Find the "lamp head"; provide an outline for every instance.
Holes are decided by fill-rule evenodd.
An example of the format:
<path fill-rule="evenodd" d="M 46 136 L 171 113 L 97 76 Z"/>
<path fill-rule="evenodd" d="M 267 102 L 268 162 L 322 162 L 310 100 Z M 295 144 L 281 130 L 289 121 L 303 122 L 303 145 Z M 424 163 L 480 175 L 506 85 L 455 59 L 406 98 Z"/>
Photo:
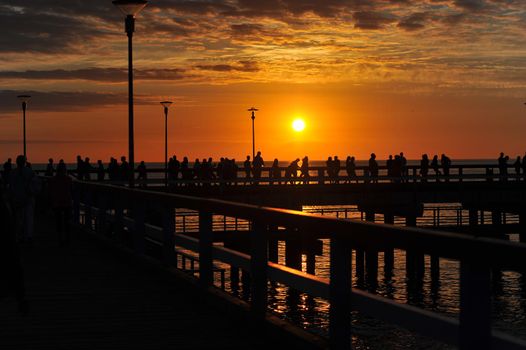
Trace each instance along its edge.
<path fill-rule="evenodd" d="M 169 101 L 161 101 L 160 103 L 163 107 L 167 108 L 171 106 L 173 102 Z"/>
<path fill-rule="evenodd" d="M 146 6 L 148 2 L 145 0 L 115 0 L 111 2 L 126 16 L 130 16 L 134 17 Z"/>
<path fill-rule="evenodd" d="M 27 103 L 31 97 L 30 95 L 18 95 L 17 98 L 20 102 L 24 103 L 28 104 Z"/>

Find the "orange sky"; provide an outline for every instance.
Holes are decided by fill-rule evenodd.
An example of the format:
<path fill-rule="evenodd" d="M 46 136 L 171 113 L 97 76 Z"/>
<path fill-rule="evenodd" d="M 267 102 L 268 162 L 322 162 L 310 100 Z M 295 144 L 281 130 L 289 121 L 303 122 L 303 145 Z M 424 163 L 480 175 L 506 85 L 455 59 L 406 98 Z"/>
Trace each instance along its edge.
<path fill-rule="evenodd" d="M 136 93 L 136 160 L 161 161 L 164 155 L 164 122 L 160 100 L 173 99 L 169 124 L 169 153 L 194 158 L 229 156 L 240 160 L 251 153 L 251 123 L 248 108 L 256 105 L 256 148 L 262 151 L 266 160 L 276 157 L 285 160 L 308 155 L 312 159 L 325 159 L 328 155 L 367 157 L 373 151 L 382 159 L 391 153 L 403 151 L 411 158 L 419 158 L 422 153 L 447 153 L 453 158 L 495 158 L 501 150 L 513 157 L 526 151 L 523 132 L 526 128 L 526 9 L 520 0 L 492 0 L 356 1 L 309 1 L 275 0 L 264 3 L 249 0 L 213 1 L 164 1 L 154 1 L 139 15 L 135 39 Z M 0 1 L 0 26 L 4 33 L 0 53 L 3 64 L 0 68 L 0 158 L 14 157 L 21 152 L 21 110 L 15 96 L 24 92 L 33 95 L 28 108 L 28 159 L 40 163 L 50 156 L 72 161 L 78 153 L 96 160 L 127 154 L 126 37 L 122 30 L 122 19 L 110 1 L 95 0 L 90 8 L 64 0 L 33 2 L 28 0 Z M 300 115 L 308 125 L 303 133 L 292 132 L 291 122 Z"/>

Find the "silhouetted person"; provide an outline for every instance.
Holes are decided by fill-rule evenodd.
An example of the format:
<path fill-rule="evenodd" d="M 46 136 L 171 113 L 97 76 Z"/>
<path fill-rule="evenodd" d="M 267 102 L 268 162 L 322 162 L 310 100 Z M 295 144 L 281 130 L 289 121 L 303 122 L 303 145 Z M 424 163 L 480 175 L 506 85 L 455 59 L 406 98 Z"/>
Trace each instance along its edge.
<path fill-rule="evenodd" d="M 334 180 L 337 184 L 339 182 L 338 178 L 341 167 L 341 163 L 338 157 L 339 156 L 334 156 L 334 158 L 332 164 L 332 169 Z"/>
<path fill-rule="evenodd" d="M 54 170 L 55 172 L 53 160 L 52 158 L 49 158 L 48 163 L 46 167 L 45 174 L 45 176 L 50 177 L 54 175 Z"/>
<path fill-rule="evenodd" d="M 67 168 L 65 163 L 63 159 L 60 159 L 58 164 L 57 167 L 56 171 L 59 172 L 57 171 L 62 171 L 67 174 Z"/>
<path fill-rule="evenodd" d="M 290 183 L 292 184 L 295 182 L 291 179 L 293 178 L 297 178 L 297 173 L 299 169 L 299 163 L 300 159 L 298 157 L 297 159 L 291 162 L 287 168 L 285 174 L 285 178 L 290 178 Z"/>
<path fill-rule="evenodd" d="M 378 164 L 376 160 L 376 156 L 375 153 L 371 153 L 371 155 L 368 163 L 369 165 L 368 170 L 373 183 L 377 183 L 378 181 L 378 173 L 379 169 Z"/>
<path fill-rule="evenodd" d="M 141 161 L 139 165 L 137 167 L 138 176 L 137 179 L 139 181 L 140 185 L 144 187 L 146 186 L 147 176 L 147 171 L 146 166 L 144 161 Z"/>
<path fill-rule="evenodd" d="M 388 177 L 393 177 L 393 172 L 394 160 L 392 155 L 389 155 L 389 156 L 386 162 L 387 174 Z"/>
<path fill-rule="evenodd" d="M 16 242 L 16 227 L 14 215 L 12 208 L 7 198 L 4 189 L 0 187 L 0 274 L 2 282 L 0 285 L 1 290 L 0 295 L 5 296 L 14 296 L 17 300 L 19 312 L 26 314 L 29 310 L 28 304 L 26 299 L 23 269 L 20 258 L 19 247 Z"/>
<path fill-rule="evenodd" d="M 526 181 L 526 153 L 522 158 L 522 173 L 525 178 Z"/>
<path fill-rule="evenodd" d="M 427 154 L 423 154 L 422 157 L 420 164 L 420 174 L 422 178 L 422 182 L 427 182 L 427 179 L 429 171 L 429 159 Z"/>
<path fill-rule="evenodd" d="M 275 159 L 274 160 L 272 166 L 270 170 L 270 178 L 273 180 L 277 180 L 278 184 L 281 184 L 281 180 L 280 182 L 281 176 L 281 170 L 279 167 L 279 163 L 277 158 Z"/>
<path fill-rule="evenodd" d="M 105 169 L 103 164 L 101 160 L 98 160 L 97 163 L 97 181 L 100 181 L 98 182 L 104 181 L 105 177 Z"/>
<path fill-rule="evenodd" d="M 12 169 L 12 160 L 13 159 L 9 158 L 8 159 L 3 165 L 3 176 L 2 174 L 5 183 L 7 184 L 9 182 L 10 176 Z"/>
<path fill-rule="evenodd" d="M 182 163 L 181 161 L 181 169 L 182 179 L 185 181 L 187 181 L 191 179 L 192 177 L 192 173 L 190 168 L 189 167 L 189 161 L 187 157 L 185 156 L 183 159 Z"/>
<path fill-rule="evenodd" d="M 245 173 L 245 178 L 250 178 L 251 168 L 251 164 L 250 157 L 251 156 L 247 155 L 246 159 L 243 164 L 243 168 Z"/>
<path fill-rule="evenodd" d="M 327 175 L 330 179 L 330 182 L 332 182 L 334 177 L 333 165 L 333 161 L 331 156 L 330 155 L 326 161 L 326 169 Z"/>
<path fill-rule="evenodd" d="M 85 167 L 84 166 L 84 162 L 79 154 L 78 156 L 77 154 L 77 167 L 76 171 L 77 175 L 77 179 L 82 180 L 84 179 L 84 171 Z"/>
<path fill-rule="evenodd" d="M 407 181 L 408 173 L 407 160 L 403 152 L 400 152 L 399 156 L 401 165 L 401 172 L 402 182 L 403 182 Z"/>
<path fill-rule="evenodd" d="M 355 157 L 348 156 L 346 160 L 346 171 L 349 178 L 349 182 L 350 182 L 354 179 L 356 179 L 356 170 Z"/>
<path fill-rule="evenodd" d="M 55 176 L 49 180 L 49 193 L 53 210 L 55 215 L 57 236 L 59 245 L 64 246 L 69 244 L 70 236 L 71 207 L 72 197 L 71 193 L 72 191 L 72 183 L 71 179 L 67 174 L 64 168 L 57 168 L 57 172 Z"/>
<path fill-rule="evenodd" d="M 254 158 L 252 164 L 253 170 L 252 168 L 253 173 L 253 177 L 256 179 L 260 179 L 261 177 L 262 168 L 264 165 L 264 161 L 261 155 L 261 153 L 259 150 Z"/>
<path fill-rule="evenodd" d="M 392 163 L 392 175 L 395 179 L 394 178 L 394 182 L 398 183 L 405 180 L 402 179 L 403 173 L 403 162 L 401 156 L 397 155 L 395 155 L 395 156 Z"/>
<path fill-rule="evenodd" d="M 444 154 L 442 154 L 441 157 L 441 165 L 443 170 L 443 174 L 446 182 L 449 181 L 450 172 L 451 164 L 451 159 Z"/>
<path fill-rule="evenodd" d="M 124 181 L 129 181 L 131 175 L 132 177 L 133 175 L 128 162 L 127 161 L 125 156 L 121 156 L 121 163 L 119 167 L 119 180 Z"/>
<path fill-rule="evenodd" d="M 440 170 L 439 169 L 439 165 L 438 156 L 436 155 L 435 154 L 431 162 L 430 167 L 434 170 L 436 178 L 436 181 L 439 182 L 439 177 L 441 174 Z"/>
<path fill-rule="evenodd" d="M 23 155 L 19 155 L 16 160 L 17 168 L 12 171 L 9 184 L 9 193 L 15 217 L 17 236 L 19 242 L 27 241 L 31 245 L 33 236 L 34 208 L 35 196 L 39 189 L 39 181 L 32 170 L 26 166 L 26 160 Z"/>
<path fill-rule="evenodd" d="M 307 184 L 309 180 L 309 161 L 308 156 L 305 156 L 302 160 L 302 164 L 300 168 L 300 178 L 304 178 L 303 183 L 306 184 Z"/>
<path fill-rule="evenodd" d="M 120 172 L 118 164 L 116 159 L 112 157 L 111 156 L 108 166 L 108 176 L 110 181 L 118 181 L 120 178 Z"/>
<path fill-rule="evenodd" d="M 200 162 L 198 158 L 196 158 L 193 165 L 193 177 L 199 179 L 201 176 L 201 166 Z"/>

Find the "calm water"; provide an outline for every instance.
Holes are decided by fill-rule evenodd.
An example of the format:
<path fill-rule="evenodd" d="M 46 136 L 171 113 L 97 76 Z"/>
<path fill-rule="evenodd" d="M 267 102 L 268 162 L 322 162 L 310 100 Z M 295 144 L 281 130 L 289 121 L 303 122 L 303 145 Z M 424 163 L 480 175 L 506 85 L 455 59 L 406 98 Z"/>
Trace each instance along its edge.
<path fill-rule="evenodd" d="M 394 276 L 387 280 L 383 274 L 383 254 L 379 253 L 379 268 L 377 288 L 373 289 L 365 284 L 360 284 L 353 270 L 353 287 L 362 288 L 402 303 L 408 303 L 452 317 L 458 317 L 459 307 L 459 262 L 440 258 L 440 269 L 439 282 L 431 281 L 429 256 L 425 257 L 426 273 L 420 286 L 409 286 L 405 272 L 405 251 L 395 250 Z M 526 281 L 520 273 L 505 271 L 497 275 L 493 284 L 493 314 L 494 328 L 526 339 Z M 313 298 L 303 293 L 292 291 L 287 287 L 278 283 L 269 283 L 269 307 L 276 315 L 293 322 L 312 332 L 323 335 L 328 335 L 328 314 L 329 306 L 326 300 L 319 298 Z M 451 347 L 402 329 L 353 312 L 353 342 L 356 349 L 450 349 Z M 316 275 L 329 278 L 329 240 L 323 240 L 323 256 L 316 256 Z M 285 264 L 285 243 L 279 242 L 279 263 Z M 456 218 L 456 210 L 448 211 L 447 206 L 456 207 L 456 204 L 447 204 L 442 213 L 445 217 Z M 214 228 L 220 230 L 225 223 L 223 216 L 215 216 Z M 420 224 L 431 222 L 432 210 L 425 210 L 424 217 L 419 219 Z M 232 291 L 229 281 L 228 268 L 226 290 L 243 298 L 243 290 Z M 192 225 L 196 218 L 186 217 L 186 228 L 191 230 L 197 227 Z M 360 218 L 360 213 L 356 211 L 349 211 L 348 218 Z M 518 234 L 510 234 L 508 239 L 518 242 Z M 177 218 L 178 231 L 182 229 L 182 217 Z M 324 207 L 326 215 L 337 216 L 330 212 L 331 207 Z M 246 222 L 238 221 L 238 228 L 244 230 Z M 322 207 L 305 207 L 303 211 L 311 211 Z M 227 218 L 227 226 L 234 225 L 233 219 Z M 303 256 L 303 270 L 306 270 L 305 256 Z M 377 214 L 377 219 L 380 223 L 383 217 Z M 508 220 L 515 220 L 513 216 Z M 353 265 L 355 260 L 353 251 Z M 468 216 L 464 214 L 465 221 Z"/>

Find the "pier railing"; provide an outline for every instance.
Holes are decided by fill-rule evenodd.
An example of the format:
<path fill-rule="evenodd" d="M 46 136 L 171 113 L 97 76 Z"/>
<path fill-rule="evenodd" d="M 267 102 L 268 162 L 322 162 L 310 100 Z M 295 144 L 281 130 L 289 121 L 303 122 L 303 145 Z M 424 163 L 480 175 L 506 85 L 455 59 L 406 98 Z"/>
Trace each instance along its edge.
<path fill-rule="evenodd" d="M 349 176 L 344 165 L 340 167 L 336 175 L 330 176 L 327 171 L 327 167 L 309 167 L 305 177 L 300 171 L 288 172 L 286 167 L 279 167 L 279 177 L 275 176 L 271 167 L 262 167 L 260 177 L 255 177 L 251 171 L 247 178 L 244 169 L 239 168 L 229 176 L 220 173 L 216 167 L 211 168 L 205 175 L 191 168 L 184 171 L 179 170 L 176 174 L 169 176 L 168 184 L 181 186 L 197 184 L 212 185 L 247 185 L 260 184 L 264 185 L 311 184 L 329 184 L 387 182 L 423 182 L 450 181 L 454 182 L 471 181 L 526 181 L 526 174 L 516 174 L 512 166 L 508 165 L 506 174 L 501 174 L 497 164 L 454 164 L 449 169 L 449 174 L 445 175 L 442 167 L 437 174 L 431 167 L 427 175 L 423 176 L 420 171 L 420 166 L 414 165 L 407 166 L 403 175 L 393 176 L 389 174 L 385 165 L 379 166 L 378 176 L 371 176 L 368 166 L 356 166 L 354 175 Z M 138 171 L 134 172 L 138 185 L 156 185 L 165 184 L 165 168 L 148 168 L 147 173 L 147 179 L 138 179 Z M 127 184 L 127 180 L 119 179 L 110 179 L 106 168 L 103 181 L 115 184 Z M 97 180 L 97 170 L 93 168 L 87 172 L 91 180 Z M 69 173 L 78 177 L 77 171 L 70 168 Z M 40 175 L 45 171 L 38 171 Z"/>
<path fill-rule="evenodd" d="M 495 268 L 519 271 L 525 270 L 526 245 L 485 238 L 478 238 L 429 230 L 324 217 L 295 211 L 262 207 L 231 202 L 133 189 L 117 186 L 75 181 L 74 221 L 89 230 L 104 234 L 133 248 L 137 254 L 145 254 L 151 246 L 157 247 L 162 261 L 174 267 L 176 262 L 176 247 L 196 252 L 198 261 L 198 282 L 205 291 L 214 287 L 215 260 L 250 272 L 250 308 L 255 319 L 263 319 L 267 312 L 268 281 L 276 281 L 312 296 L 326 299 L 330 303 L 329 320 L 329 341 L 331 349 L 351 349 L 351 310 L 357 310 L 369 316 L 401 326 L 446 343 L 456 345 L 463 349 L 526 349 L 526 342 L 491 329 L 491 271 Z M 360 290 L 351 288 L 352 249 L 380 248 L 384 246 L 410 251 L 415 249 L 422 253 L 460 261 L 460 312 L 458 318 L 448 317 Z M 287 234 L 315 239 L 330 238 L 330 279 L 322 278 L 269 261 L 269 242 L 277 228 L 289 228 Z M 213 215 L 222 215 L 250 222 L 250 252 L 243 253 L 214 244 Z M 181 207 L 199 212 L 199 233 L 197 238 L 175 232 L 175 211 Z"/>

